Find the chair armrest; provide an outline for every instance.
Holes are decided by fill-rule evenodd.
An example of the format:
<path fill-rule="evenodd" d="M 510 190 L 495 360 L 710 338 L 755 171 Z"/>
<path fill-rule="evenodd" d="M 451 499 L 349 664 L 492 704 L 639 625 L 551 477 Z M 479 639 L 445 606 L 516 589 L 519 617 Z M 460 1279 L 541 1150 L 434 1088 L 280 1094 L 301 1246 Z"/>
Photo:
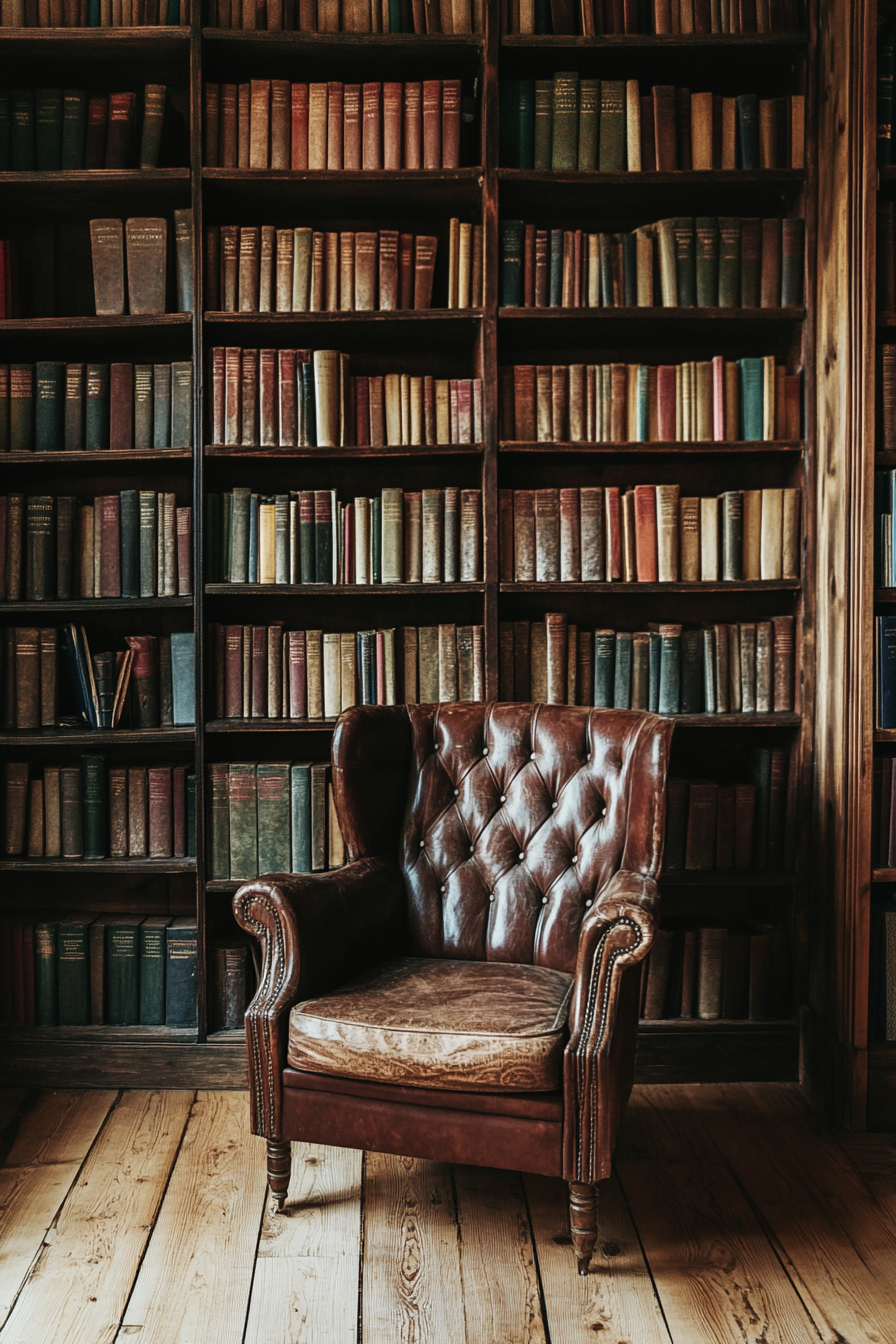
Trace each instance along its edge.
<path fill-rule="evenodd" d="M 564 1060 L 565 1123 L 564 1142 L 564 1176 L 571 1181 L 593 1183 L 609 1176 L 616 1133 L 633 1081 L 640 989 L 640 973 L 630 969 L 646 956 L 654 940 L 658 891 L 654 878 L 624 870 L 616 873 L 601 891 L 582 927 L 579 943 L 573 1001 L 570 1016 L 570 1036 Z"/>
<path fill-rule="evenodd" d="M 373 857 L 321 874 L 274 874 L 245 883 L 235 894 L 232 905 L 237 923 L 262 944 L 262 965 L 258 989 L 245 1015 L 253 1132 L 274 1140 L 280 1138 L 282 1072 L 286 1059 L 289 1009 L 297 1002 L 341 984 L 374 963 L 402 953 L 406 939 L 406 897 L 402 878 L 395 863 Z"/>

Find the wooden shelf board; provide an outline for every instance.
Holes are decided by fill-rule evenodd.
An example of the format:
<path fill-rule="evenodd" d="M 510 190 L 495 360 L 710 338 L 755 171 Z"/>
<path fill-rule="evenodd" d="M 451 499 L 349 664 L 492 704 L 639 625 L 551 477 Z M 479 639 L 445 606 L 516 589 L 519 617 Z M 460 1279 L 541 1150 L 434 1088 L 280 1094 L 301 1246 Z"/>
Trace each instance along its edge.
<path fill-rule="evenodd" d="M 482 185 L 484 169 L 478 166 L 453 169 L 423 170 L 402 169 L 398 170 L 326 170 L 244 169 L 205 167 L 201 170 L 204 181 L 250 186 L 267 183 L 304 185 L 318 188 L 330 185 L 374 185 L 381 189 L 419 185 Z M 6 175 L 0 174 L 0 185 Z"/>
<path fill-rule="evenodd" d="M 140 1025 L 116 1026 L 104 1025 L 10 1026 L 3 1027 L 4 1044 L 59 1044 L 83 1041 L 100 1044 L 106 1042 L 117 1044 L 166 1041 L 188 1045 L 197 1043 L 197 1028 L 178 1028 L 163 1026 L 144 1026 Z"/>
<path fill-rule="evenodd" d="M 47 333 L 88 329 L 113 333 L 172 327 L 189 327 L 192 322 L 192 313 L 168 313 L 161 315 L 111 315 L 107 316 L 87 315 L 75 317 L 19 318 L 0 320 L 0 336 L 8 334 Z"/>
<path fill-rule="evenodd" d="M 17 747 L 70 745 L 85 746 L 137 746 L 192 745 L 196 736 L 194 727 L 169 727 L 154 729 L 133 729 L 127 728 L 105 729 L 69 728 L 61 726 L 34 729 L 6 730 L 0 731 L 0 747 L 7 746 Z"/>
<path fill-rule="evenodd" d="M 33 859 L 21 858 L 0 861 L 0 871 L 61 873 L 59 872 L 102 872 L 110 874 L 141 873 L 180 873 L 197 871 L 195 858 L 119 859 L 37 858 Z"/>
<path fill-rule="evenodd" d="M 896 728 L 891 729 L 883 728 L 874 728 L 873 741 L 880 743 L 896 743 Z"/>
<path fill-rule="evenodd" d="M 739 713 L 676 715 L 669 716 L 678 726 L 685 727 L 711 728 L 716 727 L 774 728 L 785 727 L 798 727 L 802 722 L 800 713 L 781 711 L 765 713 Z"/>
<path fill-rule="evenodd" d="M 714 185 L 720 187 L 765 185 L 770 186 L 802 186 L 807 178 L 804 170 L 784 169 L 732 170 L 690 170 L 630 172 L 623 170 L 613 172 L 557 171 L 500 167 L 496 170 L 499 181 L 503 182 L 545 187 L 586 185 L 595 186 L 691 186 Z"/>
<path fill-rule="evenodd" d="M 690 1032 L 728 1032 L 735 1028 L 745 1032 L 775 1030 L 780 1031 L 796 1031 L 796 1023 L 794 1019 L 771 1019 L 767 1020 L 678 1018 L 662 1019 L 652 1019 L 640 1018 L 639 1023 L 639 1034 L 655 1030 L 663 1033 L 670 1030 L 680 1030 Z"/>
<path fill-rule="evenodd" d="M 766 308 L 675 307 L 600 307 L 571 308 L 537 307 L 504 307 L 497 310 L 500 321 L 586 321 L 629 322 L 637 320 L 655 322 L 685 322 L 704 321 L 736 323 L 777 322 L 796 322 L 805 320 L 806 310 L 802 307 Z"/>
<path fill-rule="evenodd" d="M 204 27 L 201 32 L 204 41 L 238 44 L 242 47 L 255 45 L 268 48 L 284 47 L 289 48 L 306 47 L 311 51 L 332 47 L 337 50 L 346 48 L 412 50 L 419 54 L 429 51 L 468 49 L 479 50 L 484 46 L 484 37 L 480 34 L 445 35 L 348 33 L 313 33 L 289 31 L 243 31 Z"/>
<path fill-rule="evenodd" d="M 252 732 L 331 733 L 336 726 L 337 719 L 306 720 L 290 719 L 241 718 L 237 719 L 226 718 L 206 721 L 205 732 L 213 734 Z"/>
<path fill-rule="evenodd" d="M 891 604 L 896 603 L 896 588 L 882 588 L 875 589 L 874 596 L 875 603 L 886 604 Z"/>
<path fill-rule="evenodd" d="M 665 886 L 710 886 L 765 887 L 785 888 L 793 886 L 800 880 L 795 872 L 771 870 L 675 870 L 671 872 L 660 872 L 658 881 Z"/>
<path fill-rule="evenodd" d="M 342 584 L 260 584 L 216 583 L 205 585 L 205 594 L 211 596 L 249 596 L 253 595 L 319 597 L 388 595 L 393 596 L 483 594 L 486 588 L 485 583 L 417 583 L 350 585 Z"/>
<path fill-rule="evenodd" d="M 276 326 L 291 326 L 299 324 L 347 325 L 358 323 L 365 325 L 387 323 L 406 324 L 410 323 L 455 322 L 479 323 L 483 316 L 482 309 L 447 309 L 433 308 L 421 310 L 412 309 L 387 311 L 375 311 L 263 313 L 208 311 L 204 313 L 204 322 L 209 325 L 269 324 Z"/>
<path fill-rule="evenodd" d="M 723 582 L 587 582 L 580 581 L 560 582 L 503 582 L 499 584 L 499 592 L 508 594 L 521 593 L 626 593 L 650 594 L 657 593 L 704 593 L 775 592 L 799 592 L 801 588 L 800 580 L 756 581 L 739 580 Z"/>
<path fill-rule="evenodd" d="M 468 455 L 482 455 L 483 444 L 451 444 L 447 445 L 405 445 L 359 446 L 338 448 L 320 447 L 255 448 L 238 445 L 208 445 L 203 451 L 206 457 L 288 460 L 295 459 L 390 458 Z"/>
<path fill-rule="evenodd" d="M 644 34 L 596 35 L 588 37 L 577 35 L 532 35 L 506 34 L 501 37 L 501 46 L 510 49 L 533 51 L 541 49 L 561 50 L 565 48 L 584 50 L 595 48 L 605 48 L 637 51 L 641 50 L 708 51 L 715 53 L 728 49 L 789 47 L 806 46 L 809 37 L 804 32 L 786 33 L 771 33 L 723 34 Z"/>
<path fill-rule="evenodd" d="M 881 884 L 896 883 L 896 868 L 877 868 L 872 870 L 871 878 L 872 884 Z"/>
<path fill-rule="evenodd" d="M 96 187 L 107 189 L 143 187 L 156 190 L 170 183 L 183 183 L 188 185 L 190 181 L 190 167 L 172 167 L 148 169 L 111 169 L 0 171 L 0 190 L 19 185 L 25 186 Z"/>
<path fill-rule="evenodd" d="M 95 464 L 102 467 L 132 463 L 153 463 L 159 461 L 192 461 L 192 450 L 188 448 L 163 448 L 143 450 L 134 449 L 121 452 L 114 452 L 107 450 L 85 451 L 64 450 L 48 452 L 41 451 L 0 453 L 0 466 L 17 464 L 37 466 L 75 464 Z"/>
<path fill-rule="evenodd" d="M 671 441 L 640 442 L 636 441 L 607 442 L 535 442 L 501 440 L 498 445 L 500 454 L 540 453 L 637 455 L 655 453 L 665 454 L 672 452 L 688 454 L 793 453 L 801 452 L 804 445 L 802 440 L 746 441 L 697 441 L 686 443 Z"/>
<path fill-rule="evenodd" d="M 45 612 L 58 615 L 67 612 L 83 611 L 98 612 L 125 610 L 148 610 L 152 609 L 189 608 L 193 606 L 193 597 L 176 597 L 130 598 L 84 598 L 60 599 L 8 601 L 0 602 L 0 613 L 13 614 L 28 611 Z"/>

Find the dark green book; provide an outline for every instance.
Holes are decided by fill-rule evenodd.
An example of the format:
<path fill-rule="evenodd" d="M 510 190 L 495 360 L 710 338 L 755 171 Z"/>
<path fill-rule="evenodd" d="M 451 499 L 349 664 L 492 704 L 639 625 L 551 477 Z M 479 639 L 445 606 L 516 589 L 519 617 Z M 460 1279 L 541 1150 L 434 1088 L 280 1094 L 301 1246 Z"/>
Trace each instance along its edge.
<path fill-rule="evenodd" d="M 196 858 L 196 774 L 187 774 L 185 781 L 186 819 L 186 858 Z"/>
<path fill-rule="evenodd" d="M 679 307 L 692 307 L 696 305 L 696 275 L 694 221 L 693 217 L 676 217 L 673 222 L 674 228 L 676 263 L 676 275 Z"/>
<path fill-rule="evenodd" d="M 314 500 L 313 491 L 300 491 L 298 495 L 297 507 L 298 523 L 299 576 L 302 583 L 313 583 L 316 578 L 314 524 Z"/>
<path fill-rule="evenodd" d="M 502 250 L 501 273 L 501 305 L 505 307 L 522 307 L 524 302 L 523 283 L 524 243 L 525 227 L 523 220 L 503 220 L 501 226 L 501 246 Z"/>
<path fill-rule="evenodd" d="M 768 863 L 769 819 L 772 767 L 772 750 L 768 748 L 756 748 L 753 752 L 750 782 L 756 787 L 753 836 L 752 867 L 756 869 L 764 869 Z"/>
<path fill-rule="evenodd" d="M 614 707 L 615 661 L 616 643 L 615 632 L 607 630 L 596 630 L 594 638 L 594 680 L 593 703 L 596 708 L 610 708 Z"/>
<path fill-rule="evenodd" d="M 714 217 L 697 217 L 695 221 L 696 249 L 696 303 L 698 307 L 714 307 L 719 305 L 719 220 Z"/>
<path fill-rule="evenodd" d="M 107 836 L 108 830 L 107 805 L 106 761 L 103 755 L 86 755 L 81 757 L 82 815 L 83 857 L 87 859 L 101 859 L 107 856 Z"/>
<path fill-rule="evenodd" d="M 615 291 L 613 271 L 614 269 L 615 235 L 601 232 L 598 236 L 599 267 L 601 300 L 602 306 L 614 306 Z"/>
<path fill-rule="evenodd" d="M 623 80 L 601 80 L 601 94 L 598 161 L 600 171 L 621 171 L 627 168 L 626 103 L 626 86 Z"/>
<path fill-rule="evenodd" d="M 333 583 L 333 548 L 334 542 L 331 497 L 331 491 L 315 491 L 315 561 L 316 583 Z"/>
<path fill-rule="evenodd" d="M 579 103 L 578 156 L 577 166 L 579 171 L 593 171 L 597 169 L 599 160 L 598 150 L 601 85 L 598 79 L 582 79 L 580 84 Z"/>
<path fill-rule="evenodd" d="M 35 169 L 34 100 L 33 90 L 21 89 L 11 91 L 11 131 L 10 168 L 14 171 L 29 171 Z"/>
<path fill-rule="evenodd" d="M 615 632 L 615 659 L 613 701 L 613 708 L 629 709 L 631 703 L 632 661 L 632 632 Z"/>
<path fill-rule="evenodd" d="M 313 363 L 309 361 L 301 365 L 302 412 L 304 427 L 304 438 L 305 446 L 317 446 L 316 405 L 315 385 Z"/>
<path fill-rule="evenodd" d="M 212 880 L 230 879 L 229 787 L 229 766 L 225 763 L 213 763 L 208 768 L 207 776 L 208 798 L 207 810 L 208 816 L 209 874 Z"/>
<path fill-rule="evenodd" d="M 290 871 L 299 873 L 311 872 L 311 762 L 294 763 L 290 768 L 291 857 Z"/>
<path fill-rule="evenodd" d="M 516 165 L 521 169 L 532 169 L 535 165 L 535 81 L 531 79 L 523 79 L 518 82 L 517 96 L 516 141 Z"/>
<path fill-rule="evenodd" d="M 53 496 L 28 496 L 26 504 L 26 546 L 25 593 L 27 600 L 42 601 L 55 597 L 54 537 Z"/>
<path fill-rule="evenodd" d="M 140 528 L 138 491 L 132 489 L 120 491 L 120 551 L 121 593 L 123 598 L 138 598 L 140 594 Z"/>
<path fill-rule="evenodd" d="M 681 682 L 681 641 L 682 631 L 680 625 L 661 625 L 659 629 L 660 659 L 658 698 L 658 714 L 677 714 L 680 710 Z"/>
<path fill-rule="evenodd" d="M 745 441 L 758 441 L 763 439 L 764 423 L 764 360 L 760 357 L 748 357 L 738 359 L 740 400 L 740 438 Z"/>
<path fill-rule="evenodd" d="M 154 397 L 153 370 L 152 364 L 136 364 L 134 371 L 134 449 L 151 449 L 154 445 L 153 410 Z"/>
<path fill-rule="evenodd" d="M 743 94 L 736 97 L 736 135 L 737 167 L 746 170 L 757 170 L 760 166 L 759 139 L 759 99 L 757 94 Z"/>
<path fill-rule="evenodd" d="M 805 221 L 801 219 L 784 219 L 782 223 L 781 301 L 782 306 L 801 306 L 803 302 L 803 284 Z"/>
<path fill-rule="evenodd" d="M 553 76 L 551 114 L 551 168 L 555 171 L 576 170 L 578 163 L 578 114 L 579 72 L 556 72 Z"/>
<path fill-rule="evenodd" d="M 153 368 L 153 447 L 160 448 L 173 446 L 171 440 L 171 376 L 172 366 L 168 364 L 155 364 Z"/>
<path fill-rule="evenodd" d="M 721 496 L 720 526 L 721 534 L 721 577 L 723 581 L 737 581 L 743 579 L 743 493 L 739 491 L 726 491 Z"/>
<path fill-rule="evenodd" d="M 257 767 L 258 867 L 260 874 L 290 872 L 290 766 L 288 762 L 277 763 L 260 763 Z"/>
<path fill-rule="evenodd" d="M 85 90 L 75 89 L 65 89 L 63 95 L 62 126 L 62 169 L 67 170 L 84 169 L 85 161 L 87 114 L 87 95 Z"/>
<path fill-rule="evenodd" d="M 0 453 L 10 451 L 10 368 L 8 364 L 0 364 Z"/>
<path fill-rule="evenodd" d="M 0 91 L 0 171 L 7 171 L 10 167 L 11 132 L 11 97 L 9 91 Z"/>
<path fill-rule="evenodd" d="M 254 763 L 231 762 L 229 768 L 229 782 L 230 877 L 240 879 L 255 878 L 258 874 L 256 767 Z"/>
<path fill-rule="evenodd" d="M 195 722 L 195 638 L 193 632 L 173 632 L 170 637 L 172 693 L 172 717 L 174 726 L 192 726 Z"/>
<path fill-rule="evenodd" d="M 35 922 L 34 931 L 35 1023 L 39 1026 L 55 1026 L 58 1022 L 58 975 L 57 922 L 53 920 L 40 920 Z"/>
<path fill-rule="evenodd" d="M 703 643 L 700 629 L 687 629 L 682 632 L 681 641 L 681 664 L 680 713 L 685 714 L 694 714 L 703 712 Z"/>
<path fill-rule="evenodd" d="M 33 364 L 11 363 L 10 368 L 10 404 L 9 421 L 10 427 L 9 440 L 11 452 L 22 452 L 33 451 L 34 443 L 34 390 L 35 368 Z"/>
<path fill-rule="evenodd" d="M 181 361 L 171 364 L 171 406 L 170 447 L 188 448 L 192 446 L 193 439 L 192 426 L 193 397 L 192 392 L 192 361 Z"/>
<path fill-rule="evenodd" d="M 560 229 L 551 229 L 549 233 L 549 306 L 556 308 L 561 306 L 562 299 L 564 237 L 564 231 Z"/>
<path fill-rule="evenodd" d="M 659 699 L 661 664 L 661 641 L 658 627 L 654 625 L 649 630 L 649 641 L 648 645 L 649 657 L 649 690 L 648 707 L 651 713 L 659 713 Z"/>
<path fill-rule="evenodd" d="M 534 81 L 533 167 L 538 170 L 550 170 L 552 165 L 552 117 L 553 83 L 551 79 Z"/>
<path fill-rule="evenodd" d="M 150 916 L 141 922 L 138 929 L 139 973 L 139 1021 L 141 1025 L 160 1026 L 165 1024 L 165 986 L 166 930 L 172 921 L 170 916 Z"/>
<path fill-rule="evenodd" d="M 37 362 L 36 371 L 35 445 L 37 451 L 58 451 L 63 447 L 64 439 L 66 388 L 66 367 L 64 363 L 55 361 Z"/>
<path fill-rule="evenodd" d="M 402 4 L 401 0 L 388 0 L 389 32 L 393 34 L 399 34 L 403 32 L 402 15 Z"/>
<path fill-rule="evenodd" d="M 65 365 L 65 387 L 63 444 L 65 451 L 83 451 L 85 443 L 85 365 L 81 363 L 73 363 Z"/>
<path fill-rule="evenodd" d="M 198 1023 L 198 930 L 194 919 L 187 917 L 175 918 L 165 931 L 166 943 L 165 987 L 165 1026 L 184 1028 L 196 1027 Z"/>
<path fill-rule="evenodd" d="M 61 919 L 57 927 L 57 963 L 58 1019 L 60 1026 L 84 1026 L 90 1023 L 89 944 L 89 928 L 95 916 L 88 913 L 72 913 Z"/>
<path fill-rule="evenodd" d="M 151 597 L 156 595 L 157 577 L 157 499 L 156 492 L 152 490 L 140 490 L 139 495 L 139 557 L 140 597 Z"/>
<path fill-rule="evenodd" d="M 144 169 L 158 167 L 166 102 L 166 89 L 164 85 L 149 84 L 145 86 L 144 98 L 143 121 L 139 159 L 140 167 Z"/>
<path fill-rule="evenodd" d="M 719 217 L 719 260 L 718 307 L 738 307 L 741 297 L 741 220 L 737 217 Z"/>
<path fill-rule="evenodd" d="M 372 553 L 372 583 L 379 583 L 382 579 L 382 518 L 381 501 L 379 497 L 373 497 L 370 503 L 370 529 Z"/>
<path fill-rule="evenodd" d="M 88 451 L 103 451 L 109 448 L 109 423 L 110 417 L 109 394 L 109 364 L 88 364 L 86 371 L 85 431 L 85 446 Z"/>
<path fill-rule="evenodd" d="M 244 487 L 236 487 L 232 492 L 232 518 L 230 530 L 230 565 L 229 582 L 234 583 L 247 583 L 249 576 L 249 519 L 251 491 Z"/>
<path fill-rule="evenodd" d="M 35 92 L 35 165 L 38 170 L 49 171 L 57 171 L 62 168 L 63 92 L 61 88 L 38 88 Z"/>
<path fill-rule="evenodd" d="M 140 963 L 139 929 L 143 915 L 119 915 L 105 927 L 105 1022 L 112 1026 L 138 1025 L 140 1021 L 140 985 L 139 981 Z"/>

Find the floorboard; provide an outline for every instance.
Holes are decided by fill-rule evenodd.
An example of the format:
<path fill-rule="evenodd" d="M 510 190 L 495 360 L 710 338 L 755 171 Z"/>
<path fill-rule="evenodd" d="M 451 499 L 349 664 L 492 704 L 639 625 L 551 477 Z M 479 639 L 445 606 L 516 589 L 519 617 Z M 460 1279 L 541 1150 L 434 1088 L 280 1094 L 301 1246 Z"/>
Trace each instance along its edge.
<path fill-rule="evenodd" d="M 522 1181 L 519 1174 L 464 1166 L 454 1168 L 466 1332 L 469 1343 L 488 1341 L 492 1344 L 546 1344 L 534 1250 Z"/>
<path fill-rule="evenodd" d="M 836 1139 L 860 1174 L 888 1218 L 891 1226 L 896 1227 L 896 1135 L 891 1133 L 881 1134 L 860 1133 L 856 1134 L 836 1134 Z"/>

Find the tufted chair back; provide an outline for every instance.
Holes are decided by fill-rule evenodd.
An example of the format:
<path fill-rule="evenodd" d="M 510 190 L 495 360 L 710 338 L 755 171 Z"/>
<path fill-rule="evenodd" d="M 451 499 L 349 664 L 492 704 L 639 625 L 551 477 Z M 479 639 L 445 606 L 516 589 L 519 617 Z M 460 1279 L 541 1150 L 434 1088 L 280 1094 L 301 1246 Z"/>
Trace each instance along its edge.
<path fill-rule="evenodd" d="M 539 964 L 574 973 L 582 919 L 605 884 L 619 868 L 654 877 L 662 854 L 663 793 L 670 729 L 664 720 L 640 712 L 565 706 L 463 703 L 349 710 L 340 722 L 333 748 L 335 796 L 350 859 L 397 852 L 408 892 L 411 945 L 422 956 Z M 366 730 L 368 743 L 378 733 L 381 772 L 373 777 L 361 764 L 359 746 Z M 406 784 L 402 815 L 394 792 L 402 775 Z"/>

